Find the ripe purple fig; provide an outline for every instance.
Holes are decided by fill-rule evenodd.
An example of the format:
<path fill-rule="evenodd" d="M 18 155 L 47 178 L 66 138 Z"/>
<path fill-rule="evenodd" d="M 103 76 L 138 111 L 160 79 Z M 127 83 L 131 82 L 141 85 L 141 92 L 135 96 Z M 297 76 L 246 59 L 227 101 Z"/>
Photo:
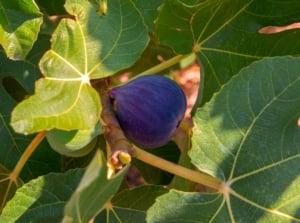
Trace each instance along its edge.
<path fill-rule="evenodd" d="M 129 140 L 135 144 L 147 148 L 154 148 L 159 147 L 167 143 L 173 136 L 182 119 L 183 119 L 186 108 L 186 99 L 184 94 L 180 87 L 175 82 L 168 78 L 157 75 L 145 75 L 134 79 L 123 85 L 111 89 L 110 94 L 118 121 L 124 133 Z"/>

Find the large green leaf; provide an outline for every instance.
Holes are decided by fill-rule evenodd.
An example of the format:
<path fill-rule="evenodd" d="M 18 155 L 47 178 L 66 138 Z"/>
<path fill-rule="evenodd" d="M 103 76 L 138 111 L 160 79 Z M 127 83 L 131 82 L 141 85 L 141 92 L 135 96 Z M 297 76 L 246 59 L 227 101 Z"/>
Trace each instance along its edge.
<path fill-rule="evenodd" d="M 190 155 L 193 164 L 200 169 L 220 178 L 223 182 L 219 191 L 213 194 L 189 193 L 173 190 L 157 199 L 156 203 L 150 208 L 147 214 L 148 222 L 168 223 L 173 222 L 300 222 L 300 202 L 299 198 L 300 180 L 300 169 L 299 165 L 300 157 L 300 130 L 298 122 L 300 115 L 300 58 L 286 57 L 276 57 L 262 60 L 251 65 L 242 71 L 234 78 L 208 103 L 202 108 L 198 110 L 195 116 L 195 124 Z"/>
<path fill-rule="evenodd" d="M 40 67 L 45 77 L 36 83 L 36 90 L 34 95 L 25 100 L 16 107 L 12 115 L 12 125 L 15 131 L 22 133 L 31 133 L 44 130 L 50 130 L 55 128 L 63 130 L 90 129 L 99 121 L 100 105 L 98 93 L 90 86 L 89 81 L 92 79 L 104 77 L 111 75 L 116 72 L 132 65 L 138 58 L 147 45 L 148 39 L 147 29 L 139 11 L 131 1 L 111 1 L 107 15 L 100 16 L 90 2 L 86 0 L 84 1 L 68 0 L 65 5 L 66 10 L 75 17 L 62 19 L 52 37 L 52 42 L 51 49 L 43 57 L 40 62 Z M 36 105 L 39 105 L 39 109 L 36 109 Z"/>
<path fill-rule="evenodd" d="M 15 60 L 19 60 L 24 59 L 29 51 L 32 47 L 37 38 L 38 34 L 42 21 L 42 15 L 39 10 L 34 1 L 30 0 L 26 1 L 12 0 L 9 1 L 5 0 L 0 0 L 0 43 L 3 47 L 8 57 Z"/>
<path fill-rule="evenodd" d="M 267 56 L 290 55 L 300 55 L 300 45 L 298 41 L 300 30 L 290 30 L 285 32 L 269 35 L 258 33 L 261 28 L 267 26 L 278 26 L 287 25 L 300 20 L 300 3 L 296 0 L 279 1 L 271 0 L 262 1 L 260 0 L 226 0 L 222 1 L 214 0 L 209 0 L 200 2 L 194 5 L 187 5 L 179 0 L 174 0 L 166 2 L 162 8 L 157 21 L 156 30 L 160 40 L 162 43 L 172 47 L 177 53 L 184 54 L 196 51 L 202 66 L 201 72 L 205 74 L 203 93 L 203 102 L 208 101 L 211 96 L 215 92 L 235 74 L 242 68 L 248 65 L 252 62 Z"/>
<path fill-rule="evenodd" d="M 249 222 L 281 222 L 300 221 L 299 209 L 300 169 L 299 165 L 300 157 L 300 130 L 298 122 L 300 115 L 300 58 L 286 57 L 274 57 L 257 62 L 244 69 L 223 88 L 212 100 L 202 108 L 198 110 L 195 116 L 195 124 L 192 141 L 192 148 L 190 154 L 191 160 L 196 167 L 217 177 L 224 182 L 223 190 L 225 203 L 219 208 L 219 212 L 228 212 L 231 217 L 222 221 Z M 216 212 L 214 218 L 218 218 L 220 214 Z"/>
<path fill-rule="evenodd" d="M 14 223 L 17 222 L 42 222 L 46 223 L 59 222 L 63 217 L 63 212 L 64 206 L 74 191 L 82 176 L 83 170 L 79 169 L 77 170 L 73 170 L 63 173 L 51 173 L 31 181 L 19 189 L 13 199 L 7 203 L 7 205 L 0 216 L 0 222 Z"/>
<path fill-rule="evenodd" d="M 73 222 L 87 222 L 96 216 L 101 210 L 105 208 L 105 205 L 112 197 L 117 191 L 119 187 L 126 172 L 127 168 L 124 168 L 114 176 L 110 179 L 107 179 L 107 168 L 105 160 L 102 153 L 98 151 L 86 170 L 86 171 L 80 183 L 65 207 L 65 212 L 63 221 L 64 223 Z"/>

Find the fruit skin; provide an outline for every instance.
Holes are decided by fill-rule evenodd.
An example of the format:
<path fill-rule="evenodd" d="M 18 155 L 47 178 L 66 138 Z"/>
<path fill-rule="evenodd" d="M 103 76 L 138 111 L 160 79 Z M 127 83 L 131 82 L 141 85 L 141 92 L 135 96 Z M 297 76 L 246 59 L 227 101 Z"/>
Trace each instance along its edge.
<path fill-rule="evenodd" d="M 118 86 L 110 90 L 109 94 L 113 104 L 116 116 L 123 131 L 127 138 L 135 144 L 147 148 L 154 148 L 159 147 L 167 143 L 173 136 L 181 120 L 183 119 L 186 108 L 186 99 L 184 94 L 180 87 L 173 81 L 168 78 L 157 75 L 145 75 L 134 79 L 124 85 Z"/>

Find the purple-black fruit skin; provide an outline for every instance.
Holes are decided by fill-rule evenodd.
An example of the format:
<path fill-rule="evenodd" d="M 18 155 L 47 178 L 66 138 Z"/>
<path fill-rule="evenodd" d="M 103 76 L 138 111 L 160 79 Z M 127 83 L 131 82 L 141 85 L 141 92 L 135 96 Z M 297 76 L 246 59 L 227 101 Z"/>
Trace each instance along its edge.
<path fill-rule="evenodd" d="M 121 127 L 126 137 L 136 145 L 147 148 L 156 148 L 164 145 L 173 137 L 176 130 L 185 113 L 187 104 L 185 95 L 179 86 L 171 79 L 157 75 L 144 75 L 132 80 L 124 85 L 113 88 L 110 92 L 110 96 L 113 101 L 115 113 Z"/>

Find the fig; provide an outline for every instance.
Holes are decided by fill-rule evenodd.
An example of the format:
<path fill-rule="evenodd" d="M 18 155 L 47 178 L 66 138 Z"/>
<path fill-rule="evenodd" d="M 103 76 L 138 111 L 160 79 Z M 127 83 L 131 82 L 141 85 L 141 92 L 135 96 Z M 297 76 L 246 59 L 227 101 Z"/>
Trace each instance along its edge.
<path fill-rule="evenodd" d="M 156 148 L 165 144 L 170 141 L 184 116 L 187 105 L 185 95 L 179 86 L 171 79 L 161 76 L 152 74 L 154 75 L 146 75 L 138 77 L 122 85 L 112 88 L 109 93 L 117 119 L 126 137 L 133 143 L 139 146 L 147 148 Z"/>

